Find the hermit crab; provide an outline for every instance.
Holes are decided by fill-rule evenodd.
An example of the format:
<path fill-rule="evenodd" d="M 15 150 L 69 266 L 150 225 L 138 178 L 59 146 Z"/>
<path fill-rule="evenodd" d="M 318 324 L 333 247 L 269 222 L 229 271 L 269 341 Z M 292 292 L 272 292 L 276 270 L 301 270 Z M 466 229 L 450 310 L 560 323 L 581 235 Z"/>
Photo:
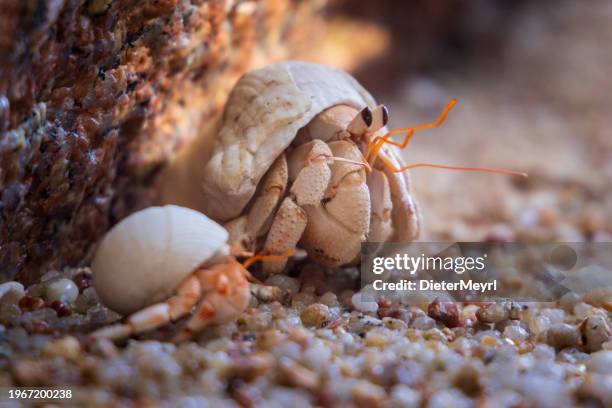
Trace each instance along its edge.
<path fill-rule="evenodd" d="M 300 244 L 312 259 L 331 267 L 358 262 L 361 243 L 366 240 L 374 242 L 407 242 L 415 239 L 419 231 L 419 211 L 412 194 L 408 169 L 423 166 L 450 168 L 456 167 L 425 164 L 404 165 L 398 150 L 407 145 L 415 131 L 439 126 L 455 102 L 451 100 L 436 122 L 415 127 L 387 131 L 388 109 L 383 105 L 377 105 L 372 97 L 353 77 L 341 71 L 321 65 L 296 61 L 283 61 L 245 74 L 237 83 L 230 94 L 210 159 L 205 168 L 203 182 L 205 213 L 225 225 L 230 232 L 230 242 L 249 236 L 268 254 L 279 254 Z M 284 268 L 286 259 L 264 261 L 264 271 L 275 274 Z M 390 139 L 395 134 L 406 134 L 401 143 Z M 486 171 L 499 171 L 495 169 L 480 169 Z"/>
<path fill-rule="evenodd" d="M 132 214 L 113 227 L 102 240 L 97 250 L 92 264 L 93 284 L 103 304 L 122 315 L 130 315 L 124 322 L 101 328 L 93 333 L 94 337 L 117 339 L 154 329 L 187 315 L 197 305 L 194 314 L 187 321 L 177 336 L 177 340 L 187 339 L 194 333 L 209 325 L 231 321 L 247 308 L 250 298 L 248 279 L 250 275 L 246 269 L 234 256 L 243 254 L 241 247 L 230 247 L 227 243 L 228 233 L 223 227 L 197 211 L 179 206 L 169 205 L 161 207 L 150 207 Z"/>

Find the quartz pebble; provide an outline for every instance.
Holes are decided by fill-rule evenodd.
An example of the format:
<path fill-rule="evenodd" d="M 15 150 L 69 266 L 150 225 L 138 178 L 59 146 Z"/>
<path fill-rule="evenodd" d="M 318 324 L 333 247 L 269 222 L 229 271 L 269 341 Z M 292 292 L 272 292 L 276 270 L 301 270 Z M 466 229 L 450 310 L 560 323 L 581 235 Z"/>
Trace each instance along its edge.
<path fill-rule="evenodd" d="M 307 388 L 308 389 L 313 389 L 318 385 L 319 381 L 318 375 L 314 372 L 302 366 L 287 358 L 282 358 L 279 364 L 282 376 L 281 382 L 282 381 L 286 382 L 290 386 Z"/>
<path fill-rule="evenodd" d="M 386 394 L 383 388 L 375 384 L 366 381 L 362 381 L 355 385 L 352 390 L 352 395 L 353 399 L 358 406 L 363 407 L 377 407 L 381 406 L 382 402 L 386 397 Z"/>
<path fill-rule="evenodd" d="M 497 323 L 507 319 L 509 316 L 509 309 L 506 303 L 492 303 L 482 307 L 476 312 L 476 316 L 478 320 L 484 323 Z"/>
<path fill-rule="evenodd" d="M 461 323 L 460 318 L 460 314 L 458 308 L 456 304 L 452 302 L 440 302 L 437 297 L 433 302 L 429 304 L 428 309 L 428 316 L 442 323 L 448 327 L 453 328 L 458 327 Z"/>
<path fill-rule="evenodd" d="M 420 316 L 415 318 L 411 324 L 411 325 L 414 329 L 423 330 L 423 331 L 431 329 L 435 327 L 435 320 L 427 316 Z"/>
<path fill-rule="evenodd" d="M 437 392 L 432 395 L 427 406 L 429 408 L 471 408 L 473 405 L 472 401 L 467 397 L 460 391 L 455 389 L 450 389 L 446 390 L 442 390 Z"/>
<path fill-rule="evenodd" d="M 358 292 L 353 295 L 351 299 L 351 303 L 356 310 L 363 312 L 377 312 L 379 307 L 377 302 L 374 297 L 370 293 L 366 293 L 362 292 Z"/>
<path fill-rule="evenodd" d="M 24 292 L 24 288 L 22 284 L 18 282 L 14 281 L 9 281 L 11 282 L 6 282 L 2 284 L 0 284 L 0 301 L 1 301 L 4 295 L 10 292 L 15 292 L 18 297 L 19 297 L 23 296 Z"/>
<path fill-rule="evenodd" d="M 300 316 L 302 321 L 305 325 L 312 326 L 319 326 L 328 319 L 329 313 L 329 309 L 326 305 L 318 303 L 310 305 L 303 310 Z"/>
<path fill-rule="evenodd" d="M 503 336 L 517 343 L 524 341 L 529 337 L 529 333 L 525 329 L 518 325 L 510 325 L 505 327 L 503 334 Z"/>
<path fill-rule="evenodd" d="M 65 336 L 65 337 L 56 339 L 51 341 L 47 343 L 43 349 L 43 354 L 49 356 L 54 357 L 59 356 L 65 358 L 69 360 L 76 360 L 79 356 L 81 350 L 80 347 L 79 341 L 75 338 L 71 336 Z"/>
<path fill-rule="evenodd" d="M 580 302 L 582 298 L 580 295 L 575 292 L 569 292 L 564 295 L 563 295 L 559 301 L 559 305 L 567 312 L 572 312 L 576 304 Z"/>
<path fill-rule="evenodd" d="M 41 298 L 37 297 L 33 297 L 26 295 L 19 300 L 18 304 L 21 309 L 25 311 L 30 311 L 37 310 L 41 308 L 45 305 L 45 301 Z"/>
<path fill-rule="evenodd" d="M 331 307 L 339 305 L 339 302 L 337 296 L 332 292 L 328 291 L 321 296 L 319 300 L 321 303 L 329 307 Z"/>
<path fill-rule="evenodd" d="M 47 302 L 52 303 L 56 301 L 71 303 L 75 301 L 79 295 L 79 290 L 76 284 L 72 280 L 65 278 L 61 278 L 47 283 L 45 298 Z"/>
<path fill-rule="evenodd" d="M 0 301 L 0 322 L 9 322 L 21 315 L 22 311 L 19 305 L 19 301 L 22 297 L 15 292 L 11 291 L 4 295 Z"/>
<path fill-rule="evenodd" d="M 551 325 L 550 319 L 545 316 L 535 315 L 537 316 L 532 316 L 528 323 L 530 331 L 535 335 L 538 336 L 541 334 L 546 332 Z"/>
<path fill-rule="evenodd" d="M 568 347 L 575 347 L 579 345 L 580 339 L 580 334 L 578 328 L 569 324 L 563 323 L 555 323 L 546 331 L 546 340 L 548 344 L 558 350 Z"/>
<path fill-rule="evenodd" d="M 612 332 L 606 320 L 603 316 L 589 316 L 580 324 L 580 331 L 581 331 L 585 349 L 590 352 L 593 352 L 601 350 L 604 344 L 612 338 Z"/>
<path fill-rule="evenodd" d="M 265 284 L 271 286 L 276 286 L 280 288 L 288 293 L 292 296 L 298 293 L 300 288 L 300 284 L 299 280 L 282 274 L 274 274 L 266 279 Z"/>
<path fill-rule="evenodd" d="M 92 279 L 91 274 L 86 272 L 80 272 L 73 277 L 73 280 L 78 288 L 80 292 L 81 292 L 90 287 L 91 287 L 91 283 Z"/>
<path fill-rule="evenodd" d="M 589 371 L 607 375 L 612 375 L 612 351 L 604 350 L 606 351 L 599 351 L 591 354 L 591 358 L 587 363 L 587 368 Z"/>
<path fill-rule="evenodd" d="M 416 408 L 420 407 L 421 401 L 421 396 L 418 391 L 414 390 L 407 386 L 402 384 L 398 384 L 393 387 L 391 391 L 390 398 L 390 406 L 399 408 L 401 407 L 406 408 Z"/>

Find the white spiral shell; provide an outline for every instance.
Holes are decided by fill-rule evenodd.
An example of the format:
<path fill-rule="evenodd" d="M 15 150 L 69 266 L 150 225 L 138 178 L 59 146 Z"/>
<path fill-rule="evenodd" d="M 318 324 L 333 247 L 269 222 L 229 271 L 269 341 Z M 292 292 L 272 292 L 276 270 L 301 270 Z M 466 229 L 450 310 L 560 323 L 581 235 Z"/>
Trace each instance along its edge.
<path fill-rule="evenodd" d="M 150 207 L 132 214 L 113 227 L 105 236 L 98 247 L 92 264 L 93 284 L 103 304 L 120 314 L 129 314 L 149 305 L 168 298 L 182 281 L 200 265 L 221 251 L 226 245 L 228 234 L 225 229 L 201 213 L 187 208 L 171 205 L 160 207 Z"/>
<path fill-rule="evenodd" d="M 375 107 L 375 100 L 354 78 L 342 71 L 321 65 L 297 61 L 283 61 L 245 74 L 237 83 L 231 93 L 224 112 L 221 129 L 216 139 L 211 158 L 204 171 L 203 187 L 206 197 L 204 212 L 216 220 L 227 221 L 239 215 L 252 197 L 260 180 L 281 152 L 289 146 L 299 130 L 313 119 L 315 115 L 334 105 L 345 104 L 360 109 L 366 106 Z"/>

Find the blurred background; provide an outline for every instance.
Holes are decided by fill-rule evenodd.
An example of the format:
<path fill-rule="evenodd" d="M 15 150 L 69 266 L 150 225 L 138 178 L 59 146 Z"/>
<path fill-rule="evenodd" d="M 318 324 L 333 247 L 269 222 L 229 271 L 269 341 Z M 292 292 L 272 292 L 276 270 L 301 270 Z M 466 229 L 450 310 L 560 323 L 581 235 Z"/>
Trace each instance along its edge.
<path fill-rule="evenodd" d="M 612 241 L 612 132 L 610 126 L 612 49 L 604 45 L 612 42 L 612 3 L 604 0 L 585 2 L 567 0 L 531 2 L 523 1 L 388 1 L 373 3 L 346 1 L 335 2 L 330 11 L 330 21 L 324 44 L 311 58 L 348 69 L 391 111 L 391 127 L 405 127 L 435 120 L 446 103 L 453 97 L 459 101 L 440 128 L 418 133 L 404 153 L 408 163 L 425 162 L 456 165 L 504 167 L 529 172 L 529 179 L 522 180 L 496 175 L 429 169 L 413 169 L 414 192 L 420 203 L 425 221 L 424 239 L 465 240 Z M 333 52 L 337 43 L 351 43 L 350 52 Z"/>

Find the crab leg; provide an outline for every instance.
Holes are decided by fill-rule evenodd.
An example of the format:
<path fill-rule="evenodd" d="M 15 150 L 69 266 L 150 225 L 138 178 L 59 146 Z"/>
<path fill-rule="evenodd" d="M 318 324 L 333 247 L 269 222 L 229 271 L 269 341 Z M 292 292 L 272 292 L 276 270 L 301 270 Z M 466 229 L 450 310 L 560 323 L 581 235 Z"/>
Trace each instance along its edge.
<path fill-rule="evenodd" d="M 264 249 L 268 254 L 281 254 L 291 249 L 294 249 L 301 237 L 307 223 L 306 212 L 294 202 L 292 198 L 286 196 L 275 216 L 271 227 L 266 238 Z M 287 263 L 287 258 L 272 260 L 263 260 L 263 268 L 266 273 L 277 273 L 281 272 Z"/>
<path fill-rule="evenodd" d="M 266 233 L 270 226 L 273 212 L 278 206 L 285 192 L 288 180 L 288 174 L 287 161 L 285 155 L 281 154 L 276 160 L 268 171 L 260 187 L 261 189 L 250 210 L 247 219 L 247 232 L 256 238 Z"/>
<path fill-rule="evenodd" d="M 158 328 L 187 314 L 197 302 L 201 294 L 201 286 L 198 278 L 192 274 L 179 286 L 175 295 L 166 301 L 149 306 L 135 313 L 128 317 L 125 323 L 120 323 L 101 328 L 92 333 L 93 337 L 115 340 L 131 336 L 131 335 L 144 332 Z"/>
<path fill-rule="evenodd" d="M 231 244 L 242 242 L 245 238 L 249 241 L 256 242 L 259 237 L 266 234 L 270 227 L 272 221 L 273 215 L 285 193 L 288 179 L 288 174 L 287 163 L 285 155 L 281 154 L 275 161 L 262 180 L 247 213 L 224 224 L 229 234 L 228 242 Z"/>
<path fill-rule="evenodd" d="M 382 171 L 387 178 L 390 187 L 391 199 L 393 206 L 392 216 L 395 234 L 391 237 L 394 242 L 409 242 L 413 240 L 417 237 L 419 230 L 419 219 L 417 206 L 410 192 L 409 175 L 406 173 L 399 173 L 383 163 L 384 159 L 396 167 L 399 167 L 399 160 L 395 155 L 393 150 L 384 146 L 377 155 L 379 159 L 374 163 L 375 167 Z"/>
<path fill-rule="evenodd" d="M 254 242 L 255 237 L 251 236 L 247 233 L 248 217 L 247 215 L 242 215 L 232 220 L 227 222 L 223 226 L 228 232 L 228 238 L 227 242 L 232 245 L 239 244 L 246 242 L 250 243 Z M 245 246 L 250 249 L 250 246 Z"/>
<path fill-rule="evenodd" d="M 234 319 L 247 308 L 250 298 L 250 291 L 245 269 L 237 261 L 233 260 L 228 262 L 214 265 L 209 268 L 197 270 L 195 274 L 202 288 L 202 301 L 191 318 L 186 323 L 182 330 L 176 335 L 175 340 L 180 341 L 191 338 L 192 334 L 211 324 L 225 323 Z"/>
<path fill-rule="evenodd" d="M 294 249 L 302 236 L 307 224 L 306 207 L 318 206 L 323 198 L 331 177 L 331 170 L 326 160 L 315 160 L 319 157 L 333 155 L 327 144 L 318 139 L 296 147 L 288 159 L 289 178 L 293 183 L 290 189 L 289 196 L 284 199 L 273 221 L 263 249 L 269 254 L 280 254 L 290 249 Z M 264 270 L 268 273 L 278 273 L 285 267 L 287 259 L 279 260 L 264 260 L 263 264 Z"/>
<path fill-rule="evenodd" d="M 372 242 L 387 242 L 393 233 L 393 225 L 391 216 L 393 208 L 393 204 L 391 198 L 391 193 L 388 179 L 382 171 L 373 168 L 367 179 L 367 184 L 370 191 L 371 211 L 370 229 L 368 235 L 368 240 Z"/>
<path fill-rule="evenodd" d="M 319 205 L 322 200 L 331 178 L 331 170 L 327 160 L 316 160 L 320 157 L 332 157 L 332 152 L 327 144 L 320 140 L 314 140 L 305 144 L 298 146 L 291 154 L 288 161 L 289 169 L 289 177 L 292 182 L 290 192 L 290 196 L 294 197 L 296 204 L 300 206 L 311 205 Z"/>

